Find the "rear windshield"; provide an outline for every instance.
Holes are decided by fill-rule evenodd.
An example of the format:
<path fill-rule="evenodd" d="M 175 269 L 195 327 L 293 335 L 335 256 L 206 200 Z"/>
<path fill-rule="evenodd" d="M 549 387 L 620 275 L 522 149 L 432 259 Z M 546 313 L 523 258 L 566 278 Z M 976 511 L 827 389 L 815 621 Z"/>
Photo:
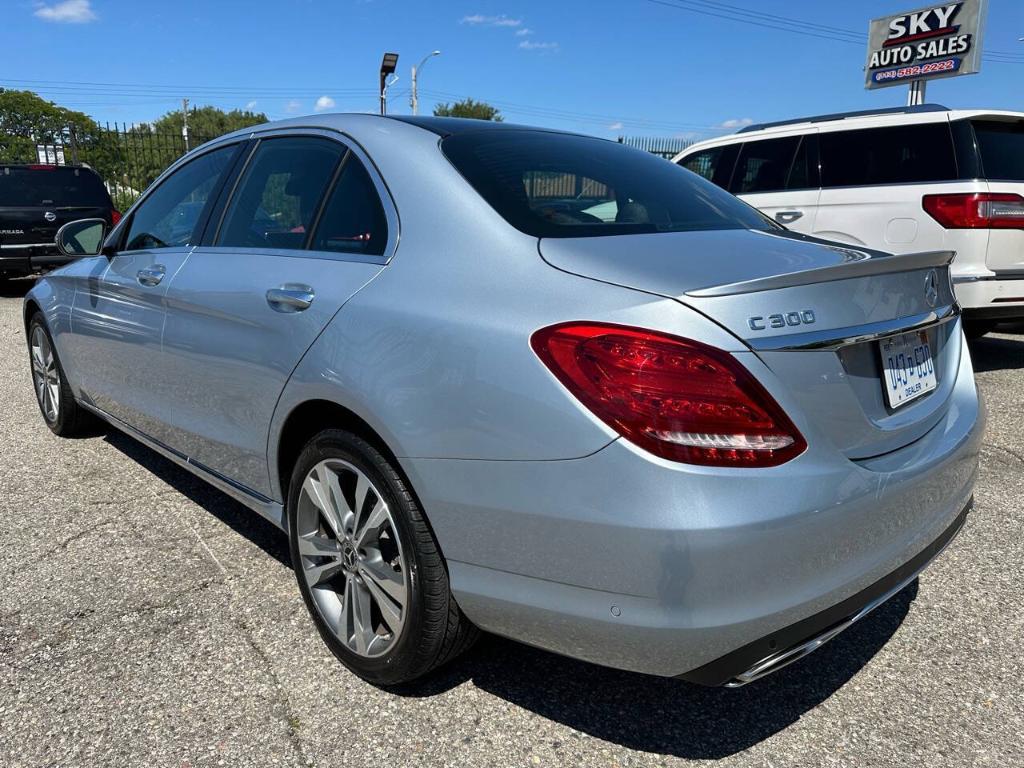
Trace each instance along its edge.
<path fill-rule="evenodd" d="M 985 178 L 992 180 L 1001 180 L 1024 181 L 1024 121 L 1018 122 L 974 121 L 973 124 L 981 158 Z"/>
<path fill-rule="evenodd" d="M 58 207 L 69 206 L 111 207 L 109 196 L 100 178 L 90 169 L 56 166 L 5 166 L 0 169 L 0 206 L 14 207 L 49 206 Z"/>
<path fill-rule="evenodd" d="M 579 237 L 705 230 L 751 229 L 764 230 L 777 228 L 766 217 L 701 177 L 661 158 L 606 140 L 538 131 L 503 130 L 467 132 L 446 137 L 441 146 L 447 157 L 485 200 L 512 225 L 523 232 L 538 237 Z"/>

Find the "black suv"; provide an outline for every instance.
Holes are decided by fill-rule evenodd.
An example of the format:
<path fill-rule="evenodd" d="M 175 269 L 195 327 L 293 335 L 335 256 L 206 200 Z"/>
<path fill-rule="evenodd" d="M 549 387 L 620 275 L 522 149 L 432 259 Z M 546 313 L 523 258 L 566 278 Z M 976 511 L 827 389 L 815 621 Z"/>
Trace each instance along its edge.
<path fill-rule="evenodd" d="M 108 230 L 121 219 L 100 177 L 95 171 L 85 166 L 43 165 L 0 165 L 0 279 L 30 274 L 65 264 L 72 259 L 60 254 L 55 245 L 55 235 L 60 226 L 70 221 L 87 218 L 102 218 L 107 222 Z"/>

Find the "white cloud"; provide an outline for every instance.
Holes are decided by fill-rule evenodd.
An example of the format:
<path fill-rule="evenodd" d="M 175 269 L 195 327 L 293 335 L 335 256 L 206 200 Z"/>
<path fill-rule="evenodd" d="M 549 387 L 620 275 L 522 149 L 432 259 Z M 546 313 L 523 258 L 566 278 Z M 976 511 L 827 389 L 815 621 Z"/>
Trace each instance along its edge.
<path fill-rule="evenodd" d="M 323 95 L 317 99 L 314 108 L 316 112 L 323 112 L 335 108 L 336 104 L 335 100 L 329 96 Z"/>
<path fill-rule="evenodd" d="M 49 5 L 40 5 L 33 14 L 37 17 L 50 22 L 82 24 L 94 21 L 99 18 L 91 6 L 90 0 L 65 0 Z"/>
<path fill-rule="evenodd" d="M 537 42 L 529 40 L 524 40 L 519 43 L 519 48 L 527 50 L 550 51 L 554 51 L 559 48 L 559 44 L 556 42 Z"/>
<path fill-rule="evenodd" d="M 254 110 L 257 105 L 257 100 L 253 100 L 248 102 L 245 106 L 245 110 L 250 111 Z"/>
<path fill-rule="evenodd" d="M 522 20 L 509 17 L 505 15 L 489 16 L 478 14 L 464 16 L 459 23 L 475 26 L 514 27 L 518 27 L 522 25 Z"/>
<path fill-rule="evenodd" d="M 516 30 L 515 35 L 521 37 L 531 35 L 533 34 L 533 30 L 529 28 L 524 27 Z"/>
<path fill-rule="evenodd" d="M 292 98 L 285 106 L 285 112 L 289 114 L 294 114 L 298 112 L 302 109 L 302 103 L 298 100 Z"/>
<path fill-rule="evenodd" d="M 747 126 L 753 123 L 752 118 L 735 118 L 733 119 L 729 119 L 721 123 L 719 127 L 723 129 L 732 130 Z"/>
<path fill-rule="evenodd" d="M 607 128 L 610 131 L 618 131 L 622 130 L 624 126 L 621 121 L 617 121 L 608 125 Z"/>

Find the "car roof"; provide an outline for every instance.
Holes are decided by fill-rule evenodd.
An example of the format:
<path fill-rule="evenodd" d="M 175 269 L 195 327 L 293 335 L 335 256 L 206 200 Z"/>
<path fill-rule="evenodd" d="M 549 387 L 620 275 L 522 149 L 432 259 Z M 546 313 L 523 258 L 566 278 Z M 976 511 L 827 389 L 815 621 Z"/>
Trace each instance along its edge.
<path fill-rule="evenodd" d="M 953 109 L 937 104 L 925 104 L 920 106 L 827 114 L 746 126 L 735 133 L 694 143 L 678 154 L 673 160 L 677 161 L 702 149 L 738 143 L 764 137 L 795 135 L 812 131 L 824 132 L 949 121 L 965 119 L 985 118 L 1005 120 L 1024 120 L 1024 112 L 986 109 Z"/>

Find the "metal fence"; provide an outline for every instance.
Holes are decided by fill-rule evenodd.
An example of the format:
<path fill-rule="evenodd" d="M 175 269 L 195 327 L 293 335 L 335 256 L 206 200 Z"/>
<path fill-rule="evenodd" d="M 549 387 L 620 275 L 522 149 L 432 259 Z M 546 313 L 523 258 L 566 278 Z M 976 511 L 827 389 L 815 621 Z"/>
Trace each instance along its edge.
<path fill-rule="evenodd" d="M 0 136 L 0 162 L 58 164 L 84 164 L 96 170 L 103 179 L 117 208 L 122 211 L 128 208 L 164 169 L 187 151 L 183 135 L 171 132 L 155 132 L 148 125 L 106 124 L 95 129 L 84 130 L 70 127 L 42 136 Z M 189 133 L 188 147 L 193 148 L 212 138 Z"/>
<path fill-rule="evenodd" d="M 636 148 L 670 159 L 694 143 L 693 140 L 681 138 L 647 137 L 626 137 L 620 136 L 617 142 Z"/>

